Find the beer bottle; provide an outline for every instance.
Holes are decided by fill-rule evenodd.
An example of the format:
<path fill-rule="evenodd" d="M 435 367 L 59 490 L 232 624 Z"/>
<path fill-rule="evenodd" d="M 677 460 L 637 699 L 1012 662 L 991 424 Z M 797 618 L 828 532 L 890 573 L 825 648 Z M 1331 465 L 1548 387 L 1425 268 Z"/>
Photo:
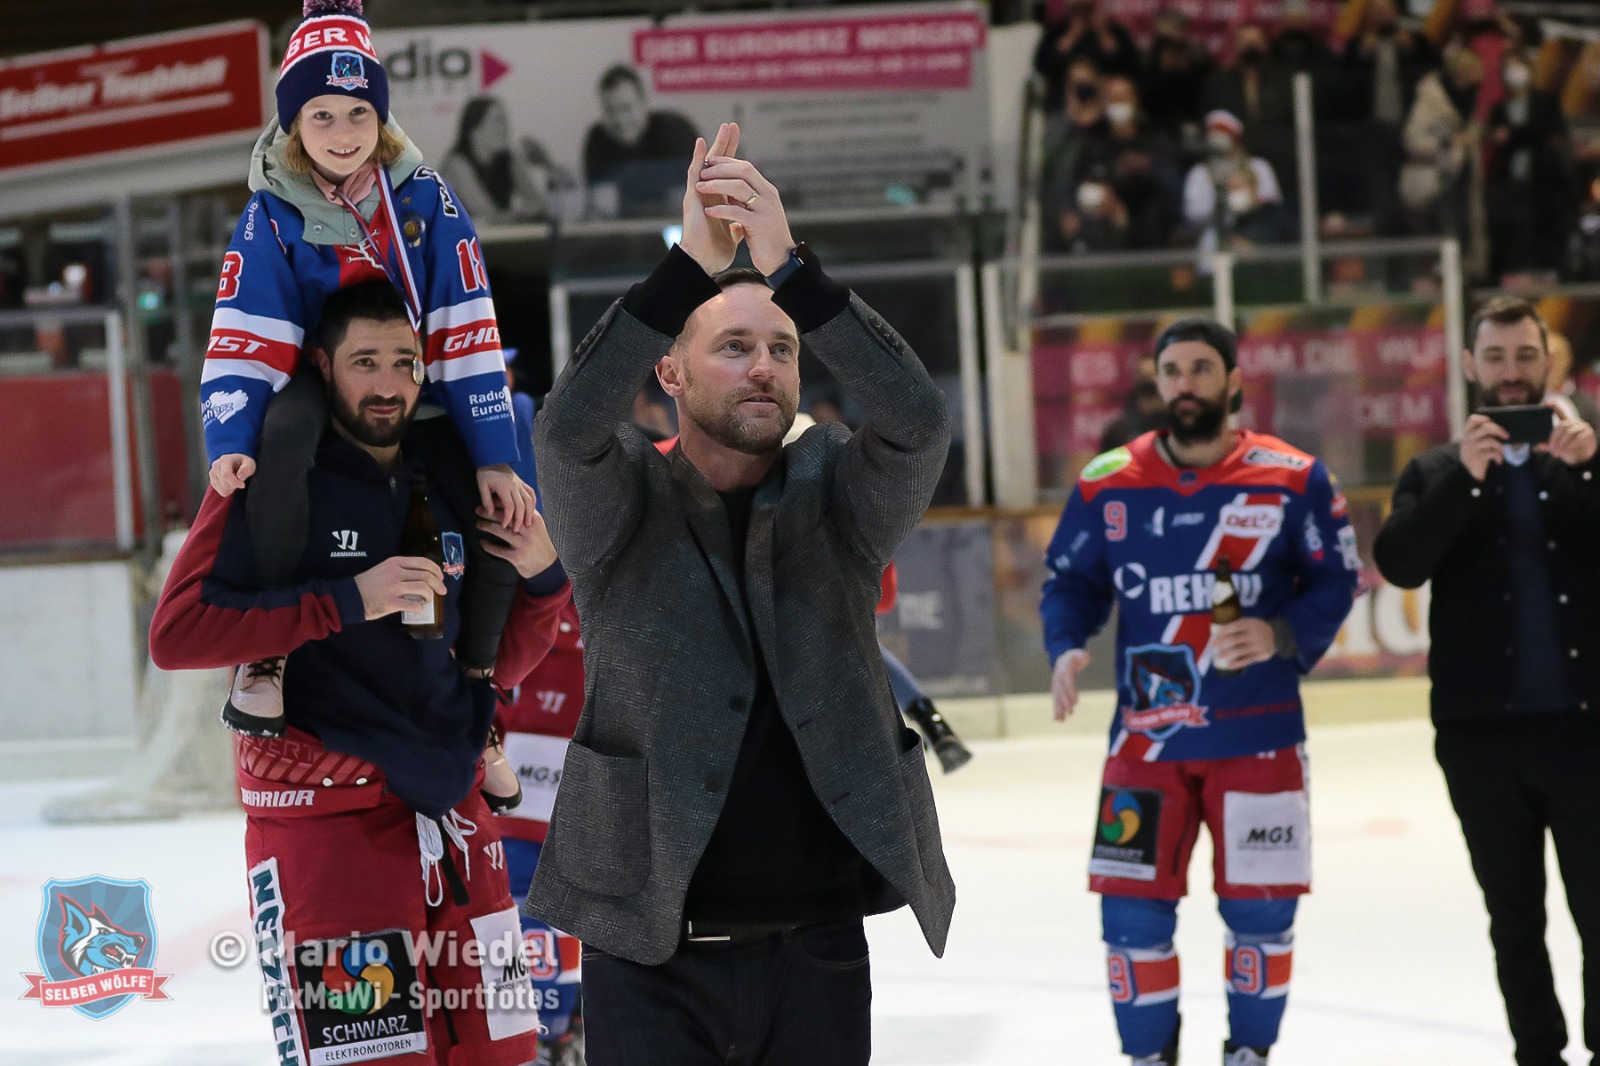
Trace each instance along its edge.
<path fill-rule="evenodd" d="M 412 473 L 406 520 L 399 543 L 399 555 L 431 559 L 442 568 L 444 562 L 441 542 L 429 504 L 427 479 L 420 470 Z M 432 592 L 426 602 L 401 614 L 401 622 L 412 637 L 418 639 L 441 639 L 444 635 L 444 595 Z"/>
<path fill-rule="evenodd" d="M 1242 609 L 1232 577 L 1230 561 L 1223 557 L 1214 567 L 1214 581 L 1212 591 L 1212 623 L 1214 627 L 1237 621 L 1242 617 Z M 1213 663 L 1213 671 L 1222 676 L 1237 676 L 1241 671 L 1237 669 L 1225 669 Z"/>

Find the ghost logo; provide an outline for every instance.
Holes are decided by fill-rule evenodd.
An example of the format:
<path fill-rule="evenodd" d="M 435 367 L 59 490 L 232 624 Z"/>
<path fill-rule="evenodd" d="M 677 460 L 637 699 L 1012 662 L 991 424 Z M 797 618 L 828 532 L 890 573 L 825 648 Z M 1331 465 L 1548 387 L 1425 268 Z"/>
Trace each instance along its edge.
<path fill-rule="evenodd" d="M 1123 685 L 1131 701 L 1122 708 L 1123 724 L 1129 731 L 1147 734 L 1157 740 L 1164 740 L 1184 727 L 1206 727 L 1206 708 L 1197 704 L 1200 682 L 1192 648 L 1185 646 L 1150 644 L 1128 648 Z"/>
<path fill-rule="evenodd" d="M 365 76 L 363 57 L 357 52 L 333 52 L 331 58 L 330 73 L 326 84 L 346 91 L 357 88 L 368 88 L 368 81 Z"/>

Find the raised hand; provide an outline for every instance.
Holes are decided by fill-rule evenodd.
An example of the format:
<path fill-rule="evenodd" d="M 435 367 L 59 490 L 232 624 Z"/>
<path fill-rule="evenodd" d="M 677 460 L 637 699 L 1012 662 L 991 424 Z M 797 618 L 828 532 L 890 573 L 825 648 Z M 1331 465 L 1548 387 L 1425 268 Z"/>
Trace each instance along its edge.
<path fill-rule="evenodd" d="M 785 264 L 795 244 L 777 188 L 749 161 L 710 152 L 697 187 L 702 193 L 716 196 L 722 203 L 705 208 L 706 216 L 740 226 L 754 266 L 764 274 L 772 274 Z"/>
<path fill-rule="evenodd" d="M 712 190 L 702 188 L 701 178 L 709 157 L 731 157 L 738 147 L 739 129 L 736 123 L 722 123 L 712 144 L 707 146 L 703 138 L 697 138 L 688 173 L 683 205 L 681 248 L 710 276 L 731 266 L 743 233 L 732 221 L 714 216 L 709 209 L 727 203 L 726 197 Z"/>

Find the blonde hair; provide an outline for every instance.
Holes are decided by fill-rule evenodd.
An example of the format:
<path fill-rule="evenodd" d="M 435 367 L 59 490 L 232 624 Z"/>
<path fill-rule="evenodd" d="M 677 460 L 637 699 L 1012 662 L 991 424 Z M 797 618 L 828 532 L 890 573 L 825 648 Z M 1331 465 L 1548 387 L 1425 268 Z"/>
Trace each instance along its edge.
<path fill-rule="evenodd" d="M 294 174 L 309 175 L 313 170 L 313 163 L 304 146 L 300 130 L 300 118 L 296 116 L 287 133 L 287 141 L 284 147 L 283 158 L 285 167 Z M 404 145 L 386 123 L 380 125 L 377 143 L 370 158 L 380 166 L 386 168 L 398 161 L 404 151 Z"/>

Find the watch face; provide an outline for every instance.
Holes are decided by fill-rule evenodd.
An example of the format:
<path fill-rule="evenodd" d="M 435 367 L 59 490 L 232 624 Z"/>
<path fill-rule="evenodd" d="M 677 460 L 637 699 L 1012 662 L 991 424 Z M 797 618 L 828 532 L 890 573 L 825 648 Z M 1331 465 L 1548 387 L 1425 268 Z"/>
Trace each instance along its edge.
<path fill-rule="evenodd" d="M 808 245 L 803 241 L 796 244 L 793 250 L 793 254 L 802 264 L 809 264 L 814 261 L 814 257 Z"/>

